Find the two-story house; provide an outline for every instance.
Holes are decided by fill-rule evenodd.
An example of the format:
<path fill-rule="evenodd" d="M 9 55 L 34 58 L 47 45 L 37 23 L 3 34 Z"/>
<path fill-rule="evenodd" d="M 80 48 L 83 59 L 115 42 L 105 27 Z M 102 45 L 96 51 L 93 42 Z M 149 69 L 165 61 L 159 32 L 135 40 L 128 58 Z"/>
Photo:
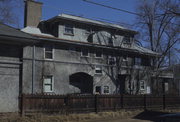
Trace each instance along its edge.
<path fill-rule="evenodd" d="M 25 27 L 21 31 L 5 25 L 0 24 L 0 105 L 0 112 L 17 112 L 19 109 L 19 96 L 24 93 L 27 94 L 104 94 L 122 94 L 126 93 L 131 94 L 147 94 L 151 93 L 152 87 L 151 83 L 153 70 L 151 64 L 151 60 L 158 57 L 159 54 L 136 44 L 134 37 L 137 33 L 136 31 L 128 29 L 119 25 L 89 19 L 78 16 L 69 15 L 65 14 L 61 14 L 48 20 L 40 21 L 42 3 L 30 0 L 25 1 Z"/>
<path fill-rule="evenodd" d="M 82 93 L 85 94 L 109 94 L 130 93 L 132 94 L 151 93 L 151 89 L 150 85 L 152 69 L 151 66 L 151 60 L 159 55 L 159 54 L 135 44 L 134 36 L 138 33 L 136 31 L 128 29 L 119 25 L 89 19 L 78 16 L 63 14 L 54 17 L 47 20 L 41 21 L 37 20 L 41 17 L 41 3 L 33 1 L 26 1 L 26 21 L 26 25 L 23 31 L 37 37 L 38 42 L 32 46 L 25 47 L 23 51 L 23 93 L 37 93 L 60 94 Z"/>

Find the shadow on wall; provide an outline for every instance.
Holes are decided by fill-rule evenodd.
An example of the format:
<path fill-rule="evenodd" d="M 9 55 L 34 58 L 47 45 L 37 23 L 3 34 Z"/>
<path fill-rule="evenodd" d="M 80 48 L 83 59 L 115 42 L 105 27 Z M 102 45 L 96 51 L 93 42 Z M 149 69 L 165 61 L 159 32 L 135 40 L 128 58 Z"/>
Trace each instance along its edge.
<path fill-rule="evenodd" d="M 70 76 L 69 80 L 70 78 L 70 85 L 71 85 L 80 89 L 81 92 L 79 93 L 84 94 L 93 94 L 93 77 L 90 75 L 86 73 L 82 72 L 77 72 L 79 73 L 75 73 L 71 75 Z"/>

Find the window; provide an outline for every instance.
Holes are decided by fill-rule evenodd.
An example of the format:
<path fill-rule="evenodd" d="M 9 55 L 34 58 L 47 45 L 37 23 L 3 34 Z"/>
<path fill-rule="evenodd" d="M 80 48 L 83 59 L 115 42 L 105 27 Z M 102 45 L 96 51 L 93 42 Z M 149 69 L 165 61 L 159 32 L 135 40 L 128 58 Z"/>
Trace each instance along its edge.
<path fill-rule="evenodd" d="M 98 50 L 100 51 L 97 50 L 95 54 L 95 57 L 98 58 L 102 58 L 102 51 Z"/>
<path fill-rule="evenodd" d="M 109 91 L 109 86 L 104 86 L 104 94 L 109 94 L 110 90 Z"/>
<path fill-rule="evenodd" d="M 115 65 L 116 63 L 115 57 L 109 57 L 108 60 L 108 64 L 111 65 Z"/>
<path fill-rule="evenodd" d="M 141 58 L 135 58 L 135 65 L 141 65 Z"/>
<path fill-rule="evenodd" d="M 100 66 L 96 66 L 95 69 L 95 73 L 98 74 L 102 74 L 102 67 Z"/>
<path fill-rule="evenodd" d="M 53 59 L 53 47 L 51 46 L 45 46 L 44 51 L 45 51 L 44 54 L 44 58 L 47 59 Z"/>
<path fill-rule="evenodd" d="M 123 61 L 128 61 L 127 56 L 123 56 Z"/>
<path fill-rule="evenodd" d="M 167 93 L 169 89 L 169 85 L 168 82 L 165 82 L 164 85 L 164 92 L 166 92 Z"/>
<path fill-rule="evenodd" d="M 82 49 L 81 52 L 81 56 L 86 57 L 90 56 L 89 55 L 89 50 L 87 49 Z"/>
<path fill-rule="evenodd" d="M 73 25 L 69 24 L 65 24 L 65 28 L 64 32 L 65 34 L 74 35 L 74 32 Z"/>
<path fill-rule="evenodd" d="M 128 36 L 124 36 L 123 41 L 125 43 L 130 43 L 130 37 Z"/>
<path fill-rule="evenodd" d="M 140 90 L 145 90 L 145 83 L 142 79 L 142 81 L 140 81 Z"/>
<path fill-rule="evenodd" d="M 43 91 L 46 92 L 53 92 L 53 76 L 44 76 L 43 83 Z"/>
<path fill-rule="evenodd" d="M 96 86 L 95 89 L 95 93 L 97 94 L 101 94 L 101 86 Z"/>
<path fill-rule="evenodd" d="M 74 46 L 70 46 L 69 49 L 70 52 L 76 52 L 76 48 Z"/>
<path fill-rule="evenodd" d="M 108 40 L 108 44 L 109 46 L 113 46 L 113 38 L 111 36 Z"/>

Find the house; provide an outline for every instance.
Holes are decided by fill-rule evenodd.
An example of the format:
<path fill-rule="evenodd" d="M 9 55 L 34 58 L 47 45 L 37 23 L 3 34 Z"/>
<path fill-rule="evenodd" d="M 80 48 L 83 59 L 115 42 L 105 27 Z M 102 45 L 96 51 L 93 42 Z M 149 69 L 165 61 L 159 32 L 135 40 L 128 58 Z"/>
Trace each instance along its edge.
<path fill-rule="evenodd" d="M 157 57 L 158 53 L 152 51 L 137 45 L 135 42 L 134 37 L 137 33 L 136 31 L 128 29 L 119 25 L 93 20 L 77 16 L 65 14 L 61 14 L 47 20 L 39 21 L 34 21 L 41 17 L 41 9 L 42 3 L 31 1 L 26 1 L 26 12 L 25 17 L 28 21 L 22 31 L 30 34 L 38 38 L 39 43 L 34 44 L 34 46 L 28 46 L 23 49 L 23 93 L 37 93 L 60 94 L 82 93 L 85 94 L 93 94 L 97 93 L 102 94 L 128 93 L 135 94 L 142 94 L 151 92 L 150 84 L 151 74 L 152 73 L 151 60 Z"/>
<path fill-rule="evenodd" d="M 132 94 L 150 94 L 152 91 L 151 83 L 153 71 L 153 67 L 151 61 L 159 56 L 159 54 L 136 44 L 134 37 L 138 32 L 115 24 L 98 21 L 72 15 L 62 14 L 47 20 L 40 21 L 41 13 L 42 3 L 30 0 L 25 1 L 25 27 L 21 31 L 1 24 L 2 28 L 0 28 L 0 52 L 0 74 L 1 72 L 0 82 L 5 86 L 1 86 L 0 98 L 0 112 L 11 112 L 18 111 L 18 96 L 24 93 L 25 94 L 125 94 L 123 93 Z"/>

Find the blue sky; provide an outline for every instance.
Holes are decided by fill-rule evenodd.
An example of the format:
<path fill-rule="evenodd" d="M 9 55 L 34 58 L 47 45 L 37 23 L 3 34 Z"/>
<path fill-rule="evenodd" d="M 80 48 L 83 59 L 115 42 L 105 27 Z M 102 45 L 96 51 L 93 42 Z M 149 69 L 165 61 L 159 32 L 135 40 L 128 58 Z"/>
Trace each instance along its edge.
<path fill-rule="evenodd" d="M 110 20 L 122 23 L 132 24 L 135 20 L 136 15 L 133 15 L 119 11 L 114 10 L 106 8 L 92 4 L 85 2 L 81 0 L 36 0 L 43 3 L 42 18 L 44 20 L 48 19 L 62 13 L 65 13 L 70 14 L 83 16 L 87 18 L 98 19 L 96 18 L 101 18 Z M 104 4 L 118 8 L 124 9 L 130 11 L 135 12 L 137 3 L 140 0 L 90 0 L 92 1 Z M 21 3 L 22 7 L 17 8 L 17 11 L 19 11 L 19 15 L 18 15 L 20 22 L 20 23 L 19 27 L 22 28 L 23 26 L 23 19 L 24 19 L 22 15 L 24 5 L 22 4 Z"/>

